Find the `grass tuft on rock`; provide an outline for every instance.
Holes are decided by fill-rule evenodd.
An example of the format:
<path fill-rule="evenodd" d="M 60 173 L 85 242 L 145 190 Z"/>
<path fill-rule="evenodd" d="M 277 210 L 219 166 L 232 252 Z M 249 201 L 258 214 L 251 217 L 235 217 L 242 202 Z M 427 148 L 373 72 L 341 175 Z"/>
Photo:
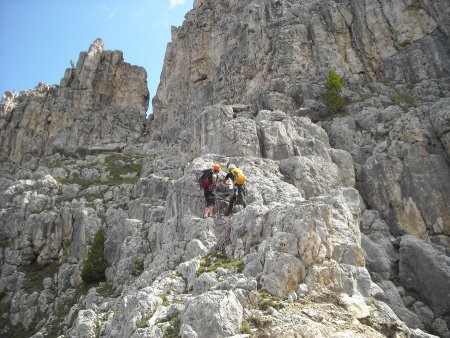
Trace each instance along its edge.
<path fill-rule="evenodd" d="M 237 269 L 237 272 L 242 272 L 245 265 L 242 259 L 230 259 L 225 255 L 217 252 L 213 252 L 202 258 L 199 269 L 198 268 L 197 274 L 198 276 L 206 272 L 215 272 L 218 268 L 229 269 Z"/>

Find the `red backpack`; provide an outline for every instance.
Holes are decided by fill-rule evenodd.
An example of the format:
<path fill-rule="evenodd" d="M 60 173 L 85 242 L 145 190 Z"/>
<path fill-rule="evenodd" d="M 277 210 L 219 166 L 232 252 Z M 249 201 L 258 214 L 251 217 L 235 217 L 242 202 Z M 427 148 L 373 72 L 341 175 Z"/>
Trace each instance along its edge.
<path fill-rule="evenodd" d="M 206 169 L 201 172 L 201 175 L 198 180 L 199 185 L 201 190 L 208 188 L 209 190 L 213 182 L 212 178 L 213 174 L 213 170 L 211 169 Z"/>

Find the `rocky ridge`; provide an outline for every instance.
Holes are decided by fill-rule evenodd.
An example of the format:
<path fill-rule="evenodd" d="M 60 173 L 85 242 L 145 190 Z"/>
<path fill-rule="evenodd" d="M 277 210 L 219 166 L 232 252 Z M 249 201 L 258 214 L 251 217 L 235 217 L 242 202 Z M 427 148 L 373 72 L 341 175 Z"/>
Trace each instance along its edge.
<path fill-rule="evenodd" d="M 263 107 L 243 97 L 229 101 L 227 95 L 191 95 L 184 108 L 172 101 L 163 107 L 156 101 L 165 95 L 164 78 L 155 100 L 155 114 L 146 133 L 142 133 L 148 96 L 143 69 L 125 64 L 120 52 L 103 51 L 98 39 L 77 63 L 78 72 L 68 69 L 59 87 L 41 85 L 32 92 L 5 95 L 1 104 L 1 163 L 0 280 L 2 335 L 93 337 L 159 337 L 175 335 L 186 337 L 267 336 L 432 337 L 424 331 L 448 337 L 449 293 L 448 220 L 444 203 L 448 198 L 448 100 L 450 93 L 446 80 L 427 72 L 418 84 L 354 84 L 346 88 L 346 95 L 354 100 L 347 107 L 348 115 L 319 123 L 310 122 L 322 113 L 317 96 L 313 105 L 303 104 L 295 112 L 282 104 L 289 101 L 283 96 L 273 107 Z M 238 208 L 233 218 L 202 219 L 203 197 L 195 183 L 195 172 L 214 163 L 237 163 L 248 176 L 247 209 Z M 106 284 L 85 285 L 79 276 L 97 229 L 105 227 Z M 221 29 L 207 18 L 225 9 L 231 10 L 254 7 L 252 1 L 219 2 L 216 9 L 206 1 L 197 1 L 179 31 Z M 291 10 L 303 16 L 305 8 L 330 8 L 311 2 L 301 9 L 287 1 L 273 1 L 261 7 L 272 21 L 260 26 L 277 29 L 289 27 Z M 439 28 L 423 38 L 439 41 L 445 31 L 445 3 L 433 2 L 433 6 L 444 10 L 432 12 Z M 50 117 L 50 126 L 65 125 L 56 112 L 67 105 L 75 109 L 65 109 L 68 128 L 51 130 L 36 117 Z M 176 32 L 167 55 L 181 55 Z M 169 95 L 183 103 L 185 93 L 179 87 Z M 228 244 L 223 253 L 214 252 L 214 246 L 224 238 Z M 298 63 L 273 56 L 273 62 L 288 67 Z M 111 128 L 98 133 L 97 119 Z M 289 69 L 283 81 L 294 81 L 294 77 Z M 196 62 L 189 59 L 186 69 L 195 69 Z M 427 70 L 439 66 L 426 60 Z M 48 98 L 62 103 L 57 109 Z M 272 97 L 261 85 L 263 96 Z M 73 102 L 86 102 L 92 102 L 82 107 Z M 349 12 L 360 7 L 348 4 Z M 416 13 L 414 3 L 408 15 Z M 72 101 L 72 95 L 84 99 Z"/>

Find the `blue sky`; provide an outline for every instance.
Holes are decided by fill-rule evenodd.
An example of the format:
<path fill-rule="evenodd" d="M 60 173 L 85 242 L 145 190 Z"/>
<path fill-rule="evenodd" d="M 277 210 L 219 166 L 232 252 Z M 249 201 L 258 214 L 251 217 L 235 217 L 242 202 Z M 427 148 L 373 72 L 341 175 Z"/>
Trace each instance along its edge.
<path fill-rule="evenodd" d="M 147 72 L 147 78 L 151 99 L 155 95 L 161 73 L 166 47 L 171 38 L 171 26 L 181 26 L 184 16 L 193 7 L 193 0 L 29 0 L 0 0 L 0 96 L 5 91 L 20 91 L 34 88 L 40 81 L 51 84 L 59 84 L 66 68 L 69 68 L 71 58 L 76 64 L 80 52 L 88 50 L 90 44 L 97 38 L 102 38 L 106 49 L 123 51 L 125 62 L 144 67 Z"/>

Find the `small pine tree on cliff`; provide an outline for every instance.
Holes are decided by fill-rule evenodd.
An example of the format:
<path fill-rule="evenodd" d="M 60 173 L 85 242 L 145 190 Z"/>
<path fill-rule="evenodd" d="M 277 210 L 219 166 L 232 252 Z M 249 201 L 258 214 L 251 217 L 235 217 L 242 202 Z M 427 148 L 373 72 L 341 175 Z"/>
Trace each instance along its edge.
<path fill-rule="evenodd" d="M 95 234 L 94 238 L 93 243 L 88 253 L 88 257 L 82 269 L 81 274 L 82 279 L 86 283 L 93 283 L 103 281 L 106 279 L 105 274 L 105 270 L 109 265 L 105 259 L 104 255 L 104 251 L 105 231 L 103 227 L 100 227 Z"/>
<path fill-rule="evenodd" d="M 328 72 L 328 76 L 325 85 L 326 90 L 325 97 L 325 103 L 327 112 L 329 116 L 333 116 L 343 112 L 343 108 L 345 104 L 344 98 L 339 93 L 344 84 L 344 79 L 331 68 Z"/>

